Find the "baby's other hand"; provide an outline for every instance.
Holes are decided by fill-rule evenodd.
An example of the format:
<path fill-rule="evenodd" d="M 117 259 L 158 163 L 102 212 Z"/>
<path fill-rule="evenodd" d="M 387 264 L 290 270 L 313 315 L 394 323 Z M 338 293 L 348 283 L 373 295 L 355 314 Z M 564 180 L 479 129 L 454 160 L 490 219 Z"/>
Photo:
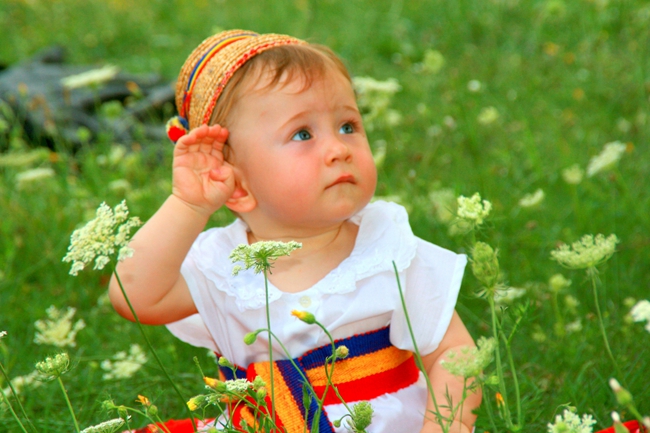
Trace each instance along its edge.
<path fill-rule="evenodd" d="M 224 159 L 223 150 L 228 134 L 226 129 L 218 125 L 212 126 L 203 125 L 192 130 L 178 140 L 173 153 L 173 194 L 196 210 L 209 216 L 223 205 L 230 198 L 233 193 L 235 185 L 233 169 Z"/>

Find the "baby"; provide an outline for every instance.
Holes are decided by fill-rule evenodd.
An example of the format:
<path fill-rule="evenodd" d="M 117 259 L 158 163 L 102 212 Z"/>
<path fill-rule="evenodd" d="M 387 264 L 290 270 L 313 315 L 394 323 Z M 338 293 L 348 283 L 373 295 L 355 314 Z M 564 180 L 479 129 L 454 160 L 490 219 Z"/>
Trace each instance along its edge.
<path fill-rule="evenodd" d="M 376 187 L 377 173 L 346 67 L 329 49 L 287 36 L 235 30 L 213 35 L 196 48 L 182 67 L 177 85 L 176 100 L 179 115 L 167 129 L 174 142 L 172 194 L 131 240 L 136 255 L 117 266 L 124 288 L 142 323 L 167 325 L 176 336 L 192 344 L 207 347 L 239 366 L 234 377 L 261 378 L 268 382 L 269 358 L 268 333 L 261 333 L 253 344 L 245 345 L 243 336 L 267 325 L 264 277 L 249 270 L 233 275 L 229 255 L 237 245 L 266 241 L 298 241 L 303 247 L 276 261 L 269 276 L 268 305 L 272 329 L 316 390 L 320 388 L 316 372 L 330 347 L 326 333 L 291 316 L 292 310 L 310 311 L 350 353 L 337 364 L 334 380 L 345 402 L 370 401 L 375 412 L 368 432 L 441 432 L 425 382 L 413 359 L 414 348 L 399 295 L 393 264 L 398 271 L 415 337 L 440 410 L 445 415 L 449 395 L 457 406 L 463 392 L 463 381 L 444 370 L 440 363 L 448 352 L 475 345 L 454 308 L 467 258 L 414 237 L 404 208 L 390 202 L 370 202 Z M 280 424 L 290 433 L 303 431 L 305 413 L 313 420 L 313 407 L 304 408 L 300 386 L 292 383 L 286 365 L 287 354 L 275 343 L 272 350 L 275 391 L 285 396 L 274 407 Z M 337 428 L 332 424 L 348 412 L 332 392 L 328 393 L 319 432 L 346 432 L 345 425 Z M 471 392 L 448 431 L 471 432 L 481 395 Z M 224 205 L 239 217 L 230 226 L 203 231 L 210 216 Z M 108 293 L 119 315 L 134 320 L 114 278 Z M 233 378 L 232 371 L 222 371 L 226 378 Z M 244 420 L 253 415 L 237 414 Z"/>

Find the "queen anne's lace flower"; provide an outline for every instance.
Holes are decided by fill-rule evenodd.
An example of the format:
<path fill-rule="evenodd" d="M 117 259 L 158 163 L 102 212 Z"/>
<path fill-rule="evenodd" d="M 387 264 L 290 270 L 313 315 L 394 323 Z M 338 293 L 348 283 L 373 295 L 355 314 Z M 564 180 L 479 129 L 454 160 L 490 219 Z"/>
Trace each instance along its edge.
<path fill-rule="evenodd" d="M 584 175 L 584 170 L 577 164 L 575 164 L 561 171 L 562 177 L 567 184 L 577 185 L 582 182 Z"/>
<path fill-rule="evenodd" d="M 630 312 L 632 317 L 635 322 L 640 322 L 647 321 L 645 328 L 650 333 L 650 301 L 646 300 L 642 300 L 635 304 L 632 308 Z"/>
<path fill-rule="evenodd" d="M 269 270 L 276 259 L 283 256 L 289 256 L 291 252 L 302 247 L 300 243 L 293 241 L 287 242 L 266 241 L 262 242 L 257 242 L 250 245 L 242 244 L 236 247 L 231 253 L 230 258 L 233 263 L 242 262 L 244 266 L 236 265 L 233 269 L 233 275 L 236 275 L 243 270 L 247 270 L 252 268 L 255 273 L 260 273 Z"/>
<path fill-rule="evenodd" d="M 551 258 L 559 263 L 563 266 L 570 269 L 582 269 L 593 268 L 609 259 L 614 254 L 616 246 L 620 241 L 614 233 L 606 238 L 601 233 L 595 236 L 591 235 L 584 235 L 580 240 L 575 242 L 570 245 L 563 244 L 555 250 L 551 252 Z"/>
<path fill-rule="evenodd" d="M 600 154 L 593 157 L 590 161 L 587 168 L 587 176 L 591 177 L 601 172 L 606 171 L 614 167 L 618 162 L 626 149 L 626 145 L 618 141 L 606 143 Z"/>
<path fill-rule="evenodd" d="M 76 312 L 76 308 L 68 307 L 66 311 L 58 310 L 55 306 L 50 306 L 46 311 L 48 319 L 35 321 L 35 326 L 37 330 L 34 341 L 37 344 L 47 344 L 59 347 L 76 347 L 75 337 L 78 332 L 86 326 L 84 320 L 79 320 L 73 324 L 72 319 Z"/>
<path fill-rule="evenodd" d="M 542 189 L 538 189 L 533 193 L 525 194 L 518 202 L 519 206 L 523 208 L 530 208 L 534 207 L 538 205 L 543 201 L 545 197 L 545 193 Z"/>
<path fill-rule="evenodd" d="M 43 361 L 36 364 L 35 367 L 40 374 L 43 380 L 51 380 L 59 377 L 69 371 L 70 367 L 70 361 L 69 356 L 65 351 L 52 357 L 48 357 Z"/>
<path fill-rule="evenodd" d="M 359 107 L 363 114 L 364 124 L 369 132 L 381 124 L 385 124 L 394 126 L 400 122 L 401 118 L 400 114 L 394 110 L 389 109 L 392 96 L 402 88 L 396 79 L 390 78 L 385 81 L 379 81 L 371 77 L 353 77 L 353 84 L 357 97 Z"/>
<path fill-rule="evenodd" d="M 133 249 L 128 247 L 131 229 L 142 224 L 138 217 L 128 217 L 129 213 L 126 203 L 123 201 L 112 209 L 103 202 L 96 211 L 96 218 L 90 221 L 83 227 L 74 231 L 71 237 L 71 242 L 66 255 L 63 259 L 64 262 L 72 262 L 70 274 L 75 276 L 87 265 L 94 260 L 95 264 L 94 269 L 103 269 L 110 261 L 111 256 L 117 254 L 117 260 L 121 261 L 133 255 Z"/>
<path fill-rule="evenodd" d="M 593 429 L 592 427 L 596 422 L 591 415 L 584 414 L 581 419 L 577 414 L 569 410 L 565 410 L 562 415 L 557 415 L 554 423 L 550 423 L 547 425 L 548 429 L 548 433 L 592 433 Z"/>
<path fill-rule="evenodd" d="M 479 193 L 475 193 L 472 197 L 468 198 L 461 195 L 457 200 L 458 205 L 457 214 L 458 218 L 468 222 L 475 226 L 481 225 L 489 214 L 492 208 L 492 204 L 486 200 L 481 201 L 481 197 Z"/>
<path fill-rule="evenodd" d="M 81 431 L 81 433 L 113 433 L 117 431 L 125 422 L 122 418 L 117 418 L 115 419 L 109 420 L 101 423 L 94 426 L 89 427 Z"/>
<path fill-rule="evenodd" d="M 464 348 L 459 352 L 450 351 L 446 360 L 441 361 L 441 364 L 447 371 L 456 376 L 467 378 L 474 377 L 478 377 L 487 366 L 492 362 L 495 349 L 496 349 L 496 339 L 481 337 L 477 342 L 477 347 L 470 348 L 468 347 Z"/>
<path fill-rule="evenodd" d="M 36 168 L 27 170 L 17 174 L 15 178 L 17 186 L 19 189 L 23 188 L 27 185 L 33 183 L 41 181 L 41 180 L 53 178 L 55 175 L 55 171 L 51 168 L 45 167 L 40 168 Z"/>
<path fill-rule="evenodd" d="M 147 361 L 146 353 L 136 344 L 132 344 L 128 354 L 124 351 L 118 352 L 113 358 L 113 360 L 104 360 L 101 364 L 101 368 L 106 372 L 103 376 L 103 380 L 120 379 L 124 379 L 132 377 Z"/>

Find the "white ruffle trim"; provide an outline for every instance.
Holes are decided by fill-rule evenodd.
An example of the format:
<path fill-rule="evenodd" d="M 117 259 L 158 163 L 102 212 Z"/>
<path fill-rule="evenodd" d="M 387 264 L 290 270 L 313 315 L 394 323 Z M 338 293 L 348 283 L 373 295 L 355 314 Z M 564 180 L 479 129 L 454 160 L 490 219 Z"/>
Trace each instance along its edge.
<path fill-rule="evenodd" d="M 357 281 L 387 271 L 393 271 L 393 260 L 400 272 L 407 268 L 416 254 L 417 242 L 408 222 L 408 216 L 404 208 L 394 203 L 378 201 L 368 205 L 350 220 L 360 226 L 353 252 L 341 264 L 304 293 L 319 294 L 344 294 L 355 290 Z M 200 235 L 188 255 L 202 273 L 220 290 L 235 298 L 236 304 L 240 311 L 265 307 L 266 299 L 263 274 L 255 274 L 252 270 L 242 271 L 236 276 L 231 275 L 234 264 L 225 259 L 238 244 L 247 243 L 246 224 L 239 219 L 232 224 L 223 228 L 210 229 Z M 269 283 L 269 303 L 273 302 L 281 297 L 284 293 Z"/>

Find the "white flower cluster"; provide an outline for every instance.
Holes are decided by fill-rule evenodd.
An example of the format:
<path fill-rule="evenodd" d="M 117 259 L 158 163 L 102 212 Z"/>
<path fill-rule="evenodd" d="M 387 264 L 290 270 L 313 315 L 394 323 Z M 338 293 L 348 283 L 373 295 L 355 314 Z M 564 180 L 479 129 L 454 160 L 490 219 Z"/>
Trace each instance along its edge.
<path fill-rule="evenodd" d="M 626 149 L 626 145 L 618 141 L 606 143 L 600 154 L 593 157 L 589 162 L 587 169 L 587 176 L 591 177 L 601 172 L 607 171 L 615 166 L 618 162 Z"/>
<path fill-rule="evenodd" d="M 505 287 L 500 287 L 495 291 L 494 298 L 494 302 L 498 305 L 502 305 L 509 304 L 513 303 L 516 299 L 523 297 L 526 293 L 526 289 L 522 288 L 511 287 L 503 286 Z"/>
<path fill-rule="evenodd" d="M 60 310 L 51 305 L 46 311 L 48 319 L 35 321 L 35 327 L 37 330 L 34 340 L 35 344 L 47 344 L 59 347 L 76 347 L 75 337 L 78 332 L 86 326 L 84 321 L 80 319 L 73 324 L 72 320 L 76 312 L 76 308 L 68 307 L 66 311 Z"/>
<path fill-rule="evenodd" d="M 142 224 L 138 217 L 128 217 L 129 213 L 126 203 L 123 201 L 112 209 L 103 202 L 96 211 L 96 218 L 90 221 L 83 227 L 74 231 L 71 237 L 71 242 L 66 255 L 63 259 L 64 262 L 72 262 L 70 274 L 75 276 L 87 265 L 94 260 L 95 264 L 94 269 L 103 269 L 110 261 L 110 256 L 117 254 L 117 260 L 121 261 L 133 255 L 133 249 L 128 247 L 131 229 Z"/>
<path fill-rule="evenodd" d="M 101 423 L 94 426 L 89 427 L 81 431 L 81 433 L 113 433 L 117 431 L 119 427 L 121 427 L 125 423 L 124 419 L 120 418 L 109 420 Z"/>
<path fill-rule="evenodd" d="M 581 419 L 577 414 L 567 409 L 565 409 L 562 415 L 557 415 L 553 424 L 550 423 L 547 425 L 548 429 L 548 433 L 592 433 L 593 429 L 592 427 L 596 422 L 591 415 L 584 414 Z"/>
<path fill-rule="evenodd" d="M 6 396 L 12 394 L 12 387 L 16 394 L 20 395 L 25 388 L 36 388 L 42 385 L 44 383 L 38 380 L 40 374 L 36 371 L 32 371 L 32 372 L 26 375 L 22 376 L 18 376 L 12 379 L 11 380 L 11 387 L 7 385 L 4 389 L 0 389 L 0 393 L 4 394 Z M 0 401 L 0 414 L 4 409 L 6 404 L 4 401 Z"/>
<path fill-rule="evenodd" d="M 474 226 L 481 225 L 489 214 L 492 208 L 492 204 L 486 200 L 481 201 L 481 197 L 479 193 L 475 193 L 470 199 L 461 195 L 458 197 L 457 202 L 458 206 L 457 213 L 458 218 L 470 223 Z"/>
<path fill-rule="evenodd" d="M 39 374 L 40 372 L 40 379 L 45 380 L 51 380 L 59 377 L 69 371 L 70 367 L 70 362 L 69 355 L 65 352 L 63 352 L 51 357 L 47 357 L 44 361 L 39 362 L 34 366 Z"/>
<path fill-rule="evenodd" d="M 489 125 L 495 122 L 499 119 L 500 115 L 499 111 L 493 106 L 489 106 L 482 109 L 478 115 L 477 120 L 480 124 L 485 125 Z"/>
<path fill-rule="evenodd" d="M 647 322 L 645 328 L 650 333 L 650 301 L 646 300 L 643 300 L 636 303 L 631 309 L 630 314 L 635 322 L 643 322 L 643 321 Z"/>
<path fill-rule="evenodd" d="M 33 184 L 45 179 L 49 179 L 55 177 L 55 172 L 52 168 L 46 167 L 37 168 L 29 169 L 17 174 L 15 177 L 17 188 L 20 189 L 25 188 L 29 184 Z"/>
<path fill-rule="evenodd" d="M 385 81 L 379 81 L 371 77 L 353 77 L 353 86 L 357 95 L 357 102 L 362 113 L 365 127 L 369 131 L 383 124 L 389 127 L 397 125 L 401 120 L 401 115 L 396 110 L 388 109 L 394 94 L 401 90 L 401 86 L 396 79 L 390 78 Z"/>
<path fill-rule="evenodd" d="M 452 351 L 449 352 L 446 360 L 441 361 L 441 365 L 449 372 L 454 375 L 466 378 L 474 377 L 478 377 L 487 366 L 492 362 L 494 352 L 497 346 L 497 341 L 493 338 L 480 337 L 477 342 L 477 347 L 469 348 L 468 347 L 461 349 L 460 353 Z"/>
<path fill-rule="evenodd" d="M 119 72 L 119 68 L 112 65 L 106 65 L 104 67 L 87 71 L 78 74 L 67 76 L 60 80 L 63 87 L 69 90 L 95 85 L 100 85 L 116 77 Z"/>
<path fill-rule="evenodd" d="M 561 174 L 563 179 L 567 184 L 576 185 L 582 182 L 584 175 L 584 171 L 578 163 L 564 169 Z"/>
<path fill-rule="evenodd" d="M 543 201 L 545 197 L 545 192 L 541 189 L 537 189 L 534 193 L 530 193 L 526 194 L 520 199 L 518 203 L 520 207 L 525 208 L 532 208 L 538 206 Z"/>
<path fill-rule="evenodd" d="M 103 380 L 122 379 L 130 378 L 148 361 L 145 352 L 136 344 L 132 344 L 128 354 L 124 351 L 118 352 L 113 358 L 113 360 L 104 360 L 101 364 L 101 368 L 106 372 L 103 376 Z"/>
<path fill-rule="evenodd" d="M 614 254 L 616 246 L 619 242 L 617 236 L 613 234 L 607 237 L 601 234 L 595 235 L 584 235 L 580 240 L 575 242 L 570 245 L 563 244 L 555 250 L 551 252 L 551 258 L 563 266 L 570 269 L 583 269 L 592 268 L 608 260 Z"/>
<path fill-rule="evenodd" d="M 291 252 L 302 247 L 302 244 L 294 241 L 287 242 L 271 241 L 255 242 L 251 245 L 243 244 L 238 245 L 230 254 L 230 258 L 233 263 L 242 262 L 244 266 L 238 265 L 234 266 L 232 273 L 236 275 L 243 270 L 253 269 L 255 273 L 260 273 L 271 268 L 273 261 L 282 256 L 289 256 Z"/>

